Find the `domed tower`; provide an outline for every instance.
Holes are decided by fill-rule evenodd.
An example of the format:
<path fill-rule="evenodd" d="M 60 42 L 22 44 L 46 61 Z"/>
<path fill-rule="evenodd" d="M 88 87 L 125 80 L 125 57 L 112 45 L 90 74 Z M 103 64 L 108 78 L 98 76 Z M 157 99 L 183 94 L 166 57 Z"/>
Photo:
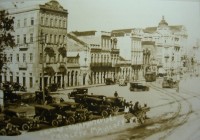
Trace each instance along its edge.
<path fill-rule="evenodd" d="M 162 19 L 159 23 L 158 27 L 164 27 L 168 26 L 168 24 L 165 20 L 163 15 L 162 18 Z"/>

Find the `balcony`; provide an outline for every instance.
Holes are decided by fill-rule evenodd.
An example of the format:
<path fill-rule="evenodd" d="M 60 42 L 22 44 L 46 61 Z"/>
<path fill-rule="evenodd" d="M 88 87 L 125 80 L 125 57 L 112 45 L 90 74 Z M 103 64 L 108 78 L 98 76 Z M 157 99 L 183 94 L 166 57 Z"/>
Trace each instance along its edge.
<path fill-rule="evenodd" d="M 76 63 L 67 63 L 67 68 L 76 68 L 80 67 L 80 64 Z"/>
<path fill-rule="evenodd" d="M 118 49 L 111 49 L 111 53 L 118 54 L 119 54 L 120 50 Z"/>
<path fill-rule="evenodd" d="M 165 58 L 169 58 L 169 54 L 164 54 L 164 56 Z"/>
<path fill-rule="evenodd" d="M 19 63 L 19 70 L 27 70 L 27 63 L 25 62 L 21 62 L 23 63 Z"/>
<path fill-rule="evenodd" d="M 28 50 L 28 44 L 26 43 L 22 44 L 18 44 L 19 48 L 20 51 L 24 51 Z"/>
<path fill-rule="evenodd" d="M 92 67 L 112 67 L 112 63 L 110 62 L 100 63 L 94 62 L 89 65 Z"/>

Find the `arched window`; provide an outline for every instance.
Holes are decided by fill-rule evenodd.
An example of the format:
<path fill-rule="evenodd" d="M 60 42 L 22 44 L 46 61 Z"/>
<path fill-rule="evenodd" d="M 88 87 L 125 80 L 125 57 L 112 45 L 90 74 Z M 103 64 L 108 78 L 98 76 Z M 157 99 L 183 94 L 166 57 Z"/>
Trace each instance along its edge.
<path fill-rule="evenodd" d="M 91 54 L 91 63 L 93 63 L 93 54 Z"/>

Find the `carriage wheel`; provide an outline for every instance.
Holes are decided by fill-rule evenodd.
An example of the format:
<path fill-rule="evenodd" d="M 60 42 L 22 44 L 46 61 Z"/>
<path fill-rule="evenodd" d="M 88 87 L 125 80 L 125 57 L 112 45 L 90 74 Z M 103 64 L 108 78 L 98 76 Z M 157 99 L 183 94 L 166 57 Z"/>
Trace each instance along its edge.
<path fill-rule="evenodd" d="M 104 110 L 104 111 L 101 112 L 101 114 L 104 118 L 108 116 L 108 112 Z"/>
<path fill-rule="evenodd" d="M 53 120 L 51 123 L 53 127 L 58 127 L 59 126 L 59 122 L 57 120 Z"/>
<path fill-rule="evenodd" d="M 25 131 L 29 131 L 30 128 L 28 124 L 27 125 L 26 123 L 22 125 L 22 130 Z"/>
<path fill-rule="evenodd" d="M 119 107 L 117 106 L 114 107 L 114 112 L 118 112 L 119 111 Z"/>
<path fill-rule="evenodd" d="M 5 129 L 1 129 L 0 132 L 1 135 L 4 136 L 6 135 L 6 130 Z"/>
<path fill-rule="evenodd" d="M 74 124 L 75 122 L 75 121 L 74 117 L 70 116 L 71 117 L 68 117 L 69 124 Z"/>

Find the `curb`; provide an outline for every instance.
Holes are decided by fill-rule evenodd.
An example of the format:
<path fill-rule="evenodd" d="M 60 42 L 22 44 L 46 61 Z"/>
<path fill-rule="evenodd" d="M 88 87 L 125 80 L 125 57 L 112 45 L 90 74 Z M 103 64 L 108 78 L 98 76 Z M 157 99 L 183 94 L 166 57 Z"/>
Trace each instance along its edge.
<path fill-rule="evenodd" d="M 100 85 L 95 85 L 81 86 L 76 86 L 62 89 L 58 89 L 58 91 L 61 91 L 72 90 L 76 88 L 87 88 L 94 87 L 105 86 L 105 84 L 98 84 Z"/>

